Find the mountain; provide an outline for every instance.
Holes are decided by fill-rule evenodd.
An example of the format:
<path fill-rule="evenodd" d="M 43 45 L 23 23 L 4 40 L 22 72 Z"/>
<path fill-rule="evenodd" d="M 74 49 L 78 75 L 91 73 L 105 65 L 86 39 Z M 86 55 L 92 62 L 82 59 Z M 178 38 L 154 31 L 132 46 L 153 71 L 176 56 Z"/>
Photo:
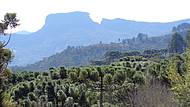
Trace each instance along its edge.
<path fill-rule="evenodd" d="M 190 20 L 185 20 L 173 22 L 166 23 L 162 23 L 152 22 L 154 23 L 146 22 L 139 22 L 121 19 L 108 20 L 104 18 L 100 24 L 93 22 L 88 13 L 82 12 L 71 12 L 69 13 L 65 13 L 51 14 L 46 17 L 45 25 L 41 29 L 36 32 L 31 33 L 26 35 L 24 34 L 14 34 L 8 47 L 12 49 L 15 55 L 15 57 L 10 65 L 24 65 L 31 64 L 44 58 L 59 52 L 63 51 L 68 46 L 85 46 L 98 43 L 101 41 L 103 43 L 108 43 L 116 41 L 120 38 L 121 39 L 125 39 L 134 37 L 140 32 L 147 34 L 151 37 L 152 36 L 159 36 L 163 34 L 167 33 L 171 31 L 172 27 L 184 22 L 190 22 Z"/>
<path fill-rule="evenodd" d="M 190 19 L 183 20 L 171 22 L 164 23 L 156 22 L 140 22 L 128 20 L 121 19 L 117 18 L 117 19 L 110 20 L 106 19 L 103 19 L 101 23 L 102 26 L 113 31 L 117 31 L 127 33 L 125 34 L 132 35 L 129 37 L 135 37 L 139 32 L 144 33 L 150 36 L 158 36 L 166 34 L 171 32 L 171 28 L 174 28 L 172 27 L 177 26 L 183 23 L 190 23 Z"/>
<path fill-rule="evenodd" d="M 173 32 L 177 32 L 185 39 L 187 32 L 190 28 L 190 24 L 186 23 L 183 23 L 175 27 L 173 27 L 172 33 L 164 35 L 165 36 L 150 37 L 149 38 L 147 34 L 140 33 L 135 37 L 131 39 L 123 39 L 116 43 L 113 42 L 108 44 L 101 43 L 101 42 L 97 44 L 86 46 L 80 46 L 74 47 L 69 46 L 63 51 L 59 53 L 57 53 L 49 57 L 47 57 L 33 64 L 28 64 L 27 66 L 21 67 L 16 66 L 11 69 L 18 71 L 19 70 L 25 70 L 38 71 L 47 70 L 48 68 L 55 67 L 65 66 L 69 67 L 74 66 L 84 66 L 89 65 L 92 61 L 104 59 L 104 57 L 105 53 L 113 51 L 126 52 L 132 51 L 136 51 L 153 50 L 168 49 L 169 44 L 172 38 Z"/>

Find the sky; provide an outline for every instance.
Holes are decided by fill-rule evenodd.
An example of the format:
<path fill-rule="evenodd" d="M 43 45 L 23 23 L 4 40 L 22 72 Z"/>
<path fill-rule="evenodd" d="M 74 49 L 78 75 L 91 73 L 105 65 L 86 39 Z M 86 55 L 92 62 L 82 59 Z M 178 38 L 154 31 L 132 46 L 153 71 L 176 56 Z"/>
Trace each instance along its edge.
<path fill-rule="evenodd" d="M 8 12 L 16 12 L 20 21 L 21 25 L 14 31 L 25 31 L 34 32 L 40 29 L 45 23 L 45 19 L 48 14 L 59 13 L 65 13 L 69 12 L 76 11 L 88 12 L 93 20 L 93 21 L 98 22 L 100 23 L 102 18 L 110 19 L 119 18 L 130 20 L 150 22 L 169 22 L 184 19 L 190 18 L 190 0 L 0 0 L 0 19 L 3 19 L 4 14 Z"/>

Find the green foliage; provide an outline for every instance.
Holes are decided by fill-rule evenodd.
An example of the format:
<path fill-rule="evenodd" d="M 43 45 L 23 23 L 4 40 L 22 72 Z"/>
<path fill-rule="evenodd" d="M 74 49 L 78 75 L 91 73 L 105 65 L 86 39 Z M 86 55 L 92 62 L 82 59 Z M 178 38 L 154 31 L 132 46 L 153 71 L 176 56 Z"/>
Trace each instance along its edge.
<path fill-rule="evenodd" d="M 115 73 L 113 77 L 114 82 L 118 84 L 122 84 L 124 81 L 126 77 L 124 71 L 119 71 Z"/>
<path fill-rule="evenodd" d="M 16 13 L 8 13 L 4 15 L 4 21 L 3 19 L 1 23 L 0 21 L 0 36 L 5 35 L 3 36 L 7 35 L 6 31 L 9 30 L 10 27 L 11 29 L 16 27 L 20 24 L 18 24 L 19 20 L 17 18 Z M 11 35 L 11 33 L 7 42 L 3 41 L 0 41 L 0 73 L 1 73 L 5 70 L 7 65 L 11 59 L 12 57 L 12 52 L 8 49 L 4 47 L 9 43 Z"/>
<path fill-rule="evenodd" d="M 94 81 L 98 81 L 99 77 L 99 73 L 96 71 L 92 71 L 90 74 L 90 80 Z"/>
<path fill-rule="evenodd" d="M 144 84 L 145 82 L 145 77 L 143 73 L 139 71 L 134 74 L 132 79 L 134 83 L 140 84 Z"/>
<path fill-rule="evenodd" d="M 79 98 L 79 105 L 82 107 L 90 107 L 90 106 L 87 101 L 87 99 L 85 93 L 86 92 L 81 92 L 81 94 Z"/>
<path fill-rule="evenodd" d="M 46 85 L 46 90 L 48 94 L 47 93 L 48 97 L 47 95 L 48 98 L 48 102 L 49 101 L 53 102 L 56 95 L 55 92 L 54 86 L 52 82 L 48 82 L 47 87 Z"/>
<path fill-rule="evenodd" d="M 111 85 L 113 80 L 111 79 L 113 78 L 111 74 L 106 74 L 104 77 L 104 83 L 110 85 Z"/>
<path fill-rule="evenodd" d="M 60 105 L 63 106 L 67 97 L 64 91 L 62 90 L 58 90 L 57 95 L 57 101 L 61 103 Z"/>
<path fill-rule="evenodd" d="M 65 68 L 64 67 L 60 67 L 60 72 L 59 70 L 60 74 L 60 77 L 63 79 L 67 77 L 67 73 Z"/>
<path fill-rule="evenodd" d="M 75 82 L 79 79 L 76 78 L 78 78 L 76 73 L 74 72 L 70 72 L 69 75 L 69 79 L 73 82 Z"/>
<path fill-rule="evenodd" d="M 186 44 L 184 40 L 183 39 L 180 34 L 176 33 L 175 32 L 172 36 L 172 39 L 170 43 L 168 49 L 169 47 L 168 51 L 169 49 L 169 53 L 183 53 L 185 49 Z"/>
<path fill-rule="evenodd" d="M 82 70 L 79 75 L 79 79 L 81 82 L 85 82 L 88 76 L 88 72 L 86 70 Z"/>
<path fill-rule="evenodd" d="M 73 107 L 74 103 L 74 99 L 72 97 L 68 97 L 65 102 L 64 106 L 67 107 Z"/>
<path fill-rule="evenodd" d="M 3 86 L 7 91 L 11 98 L 12 103 L 17 104 L 22 107 L 26 106 L 31 107 L 35 106 L 46 107 L 72 107 L 74 106 L 87 107 L 99 105 L 118 107 L 126 107 L 133 104 L 135 96 L 135 92 L 142 86 L 146 84 L 146 80 L 153 77 L 157 80 L 166 85 L 168 85 L 171 79 L 167 78 L 167 69 L 168 61 L 164 59 L 155 61 L 149 58 L 142 56 L 127 56 L 121 61 L 116 61 L 109 65 L 103 66 L 95 66 L 77 67 L 63 68 L 65 67 L 55 68 L 50 68 L 48 72 L 24 72 L 10 73 L 6 81 L 2 82 Z M 178 76 L 180 76 L 184 74 L 183 70 L 187 68 L 185 64 L 183 64 L 186 58 L 176 57 L 175 58 L 178 62 L 183 65 L 178 67 L 180 72 L 176 73 L 182 73 Z"/>
<path fill-rule="evenodd" d="M 31 93 L 28 93 L 28 97 L 30 101 L 37 101 L 37 98 L 33 92 L 29 92 Z"/>
<path fill-rule="evenodd" d="M 176 102 L 179 103 L 180 106 L 185 107 L 186 107 L 190 106 L 190 96 L 189 98 L 190 92 L 190 68 L 189 70 L 190 62 L 190 50 L 189 52 L 190 47 L 188 45 L 187 50 L 185 54 L 185 59 L 186 59 L 184 63 L 185 63 L 186 72 L 184 73 L 179 72 L 180 70 L 179 64 L 179 60 L 177 59 L 176 58 L 171 61 L 168 70 L 169 68 L 168 73 L 168 78 L 170 79 L 171 83 L 172 90 L 174 93 Z M 188 36 L 190 36 L 189 34 Z"/>

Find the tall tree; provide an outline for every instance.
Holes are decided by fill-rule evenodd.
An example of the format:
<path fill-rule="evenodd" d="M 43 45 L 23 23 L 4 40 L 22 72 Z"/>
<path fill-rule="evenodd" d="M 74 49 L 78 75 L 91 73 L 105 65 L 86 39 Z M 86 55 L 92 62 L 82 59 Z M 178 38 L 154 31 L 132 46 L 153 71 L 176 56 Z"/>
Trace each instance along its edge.
<path fill-rule="evenodd" d="M 104 75 L 101 68 L 99 67 L 97 67 L 97 71 L 99 72 L 100 80 L 100 99 L 99 106 L 102 107 L 103 107 L 103 79 Z"/>
<path fill-rule="evenodd" d="M 12 53 L 9 49 L 5 48 L 7 46 L 10 41 L 11 37 L 11 29 L 16 28 L 19 24 L 18 25 L 19 19 L 18 21 L 16 13 L 7 13 L 4 15 L 4 19 L 0 22 L 0 36 L 9 36 L 7 41 L 5 41 L 1 40 L 0 43 L 0 79 L 1 79 L 6 76 L 4 75 L 7 73 L 5 73 L 7 70 L 7 66 L 10 61 L 12 57 Z M 0 88 L 0 106 L 3 107 L 8 105 L 3 105 L 3 95 L 2 97 L 3 90 L 1 89 L 1 85 Z"/>
<path fill-rule="evenodd" d="M 66 71 L 65 67 L 60 67 L 60 75 L 61 79 L 63 79 L 67 77 L 67 69 Z"/>
<path fill-rule="evenodd" d="M 1 23 L 0 21 L 0 36 L 6 36 L 8 35 L 9 37 L 7 41 L 0 41 L 0 74 L 2 74 L 4 70 L 5 70 L 8 64 L 8 63 L 11 59 L 11 54 L 12 54 L 10 50 L 5 48 L 6 44 L 7 46 L 10 41 L 11 36 L 11 29 L 16 28 L 19 24 L 18 25 L 19 20 L 17 18 L 16 13 L 6 13 L 5 17 L 4 15 L 4 21 L 3 19 Z M 10 32 L 8 32 L 9 30 Z"/>
<path fill-rule="evenodd" d="M 183 53 L 185 49 L 186 45 L 186 44 L 181 35 L 176 32 L 172 35 L 172 38 L 170 42 L 168 47 L 169 53 Z"/>

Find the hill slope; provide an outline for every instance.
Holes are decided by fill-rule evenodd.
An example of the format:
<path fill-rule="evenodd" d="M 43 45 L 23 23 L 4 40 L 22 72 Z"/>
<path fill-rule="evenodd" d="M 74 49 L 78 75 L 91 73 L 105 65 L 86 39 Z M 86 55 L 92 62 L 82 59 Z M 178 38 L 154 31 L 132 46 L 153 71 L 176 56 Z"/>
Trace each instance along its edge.
<path fill-rule="evenodd" d="M 122 40 L 126 42 L 124 42 L 105 44 L 101 43 L 93 45 L 88 46 L 68 47 L 63 51 L 54 55 L 53 55 L 33 64 L 30 64 L 24 67 L 15 67 L 12 69 L 17 70 L 31 70 L 33 71 L 46 70 L 51 67 L 68 66 L 84 66 L 89 65 L 92 60 L 98 60 L 104 57 L 104 54 L 109 51 L 118 51 L 122 52 L 129 51 L 137 51 L 135 50 L 141 51 L 151 49 L 165 49 L 167 46 L 169 42 L 169 36 L 152 37 L 148 38 L 147 35 L 140 33 L 137 38 Z"/>

